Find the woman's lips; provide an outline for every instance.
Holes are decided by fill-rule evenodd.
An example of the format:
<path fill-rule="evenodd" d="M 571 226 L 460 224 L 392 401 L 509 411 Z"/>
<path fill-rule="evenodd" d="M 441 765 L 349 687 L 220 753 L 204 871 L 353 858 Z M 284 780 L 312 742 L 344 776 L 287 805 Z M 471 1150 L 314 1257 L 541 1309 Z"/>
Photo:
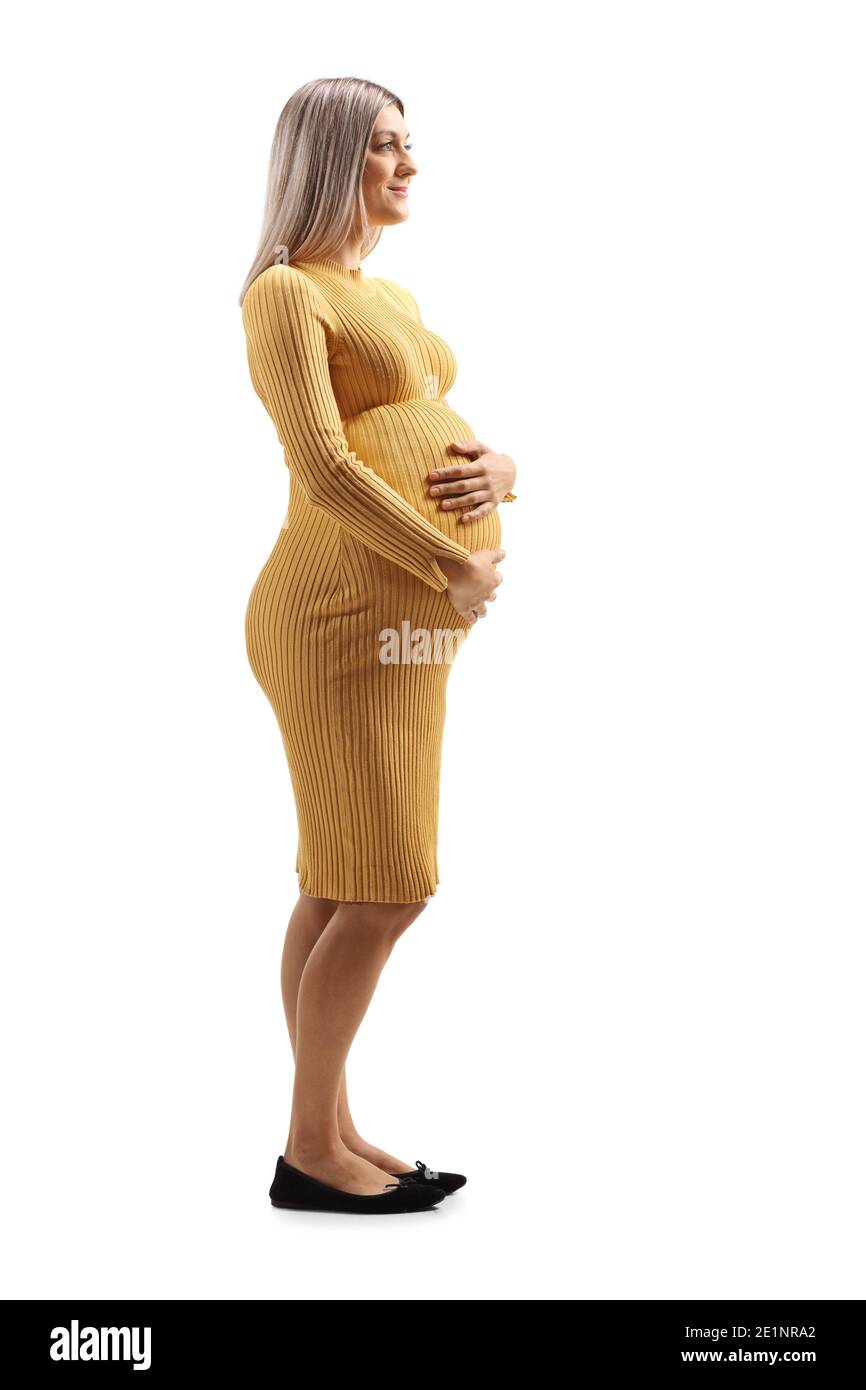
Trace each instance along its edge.
<path fill-rule="evenodd" d="M 408 196 L 408 188 L 389 188 L 389 192 L 390 190 L 399 196 L 406 197 Z"/>

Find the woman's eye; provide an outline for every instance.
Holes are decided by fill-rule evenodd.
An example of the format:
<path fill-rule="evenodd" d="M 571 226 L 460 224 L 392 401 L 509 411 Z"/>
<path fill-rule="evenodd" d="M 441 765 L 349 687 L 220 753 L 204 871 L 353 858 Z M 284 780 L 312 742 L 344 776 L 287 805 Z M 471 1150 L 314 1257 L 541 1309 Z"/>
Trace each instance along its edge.
<path fill-rule="evenodd" d="M 378 147 L 380 149 L 388 148 L 393 145 L 394 141 L 388 141 Z M 408 143 L 404 147 L 407 151 L 413 148 L 412 143 Z"/>

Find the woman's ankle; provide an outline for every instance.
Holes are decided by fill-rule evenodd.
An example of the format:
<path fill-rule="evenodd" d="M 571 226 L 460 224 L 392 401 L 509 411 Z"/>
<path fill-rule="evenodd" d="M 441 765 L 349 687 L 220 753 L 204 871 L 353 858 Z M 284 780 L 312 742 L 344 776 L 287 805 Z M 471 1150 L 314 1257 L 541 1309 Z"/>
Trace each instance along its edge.
<path fill-rule="evenodd" d="M 346 1147 L 340 1136 L 328 1135 L 306 1135 L 289 1138 L 283 1157 L 286 1162 L 302 1166 L 303 1162 L 325 1161 L 334 1159 L 345 1153 Z"/>

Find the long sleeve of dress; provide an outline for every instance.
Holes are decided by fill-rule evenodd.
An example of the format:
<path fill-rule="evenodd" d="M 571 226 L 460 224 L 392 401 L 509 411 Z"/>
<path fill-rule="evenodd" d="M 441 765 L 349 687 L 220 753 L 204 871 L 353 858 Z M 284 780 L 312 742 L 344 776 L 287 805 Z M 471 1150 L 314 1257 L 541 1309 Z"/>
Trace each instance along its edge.
<path fill-rule="evenodd" d="M 372 469 L 356 457 L 346 440 L 330 376 L 326 310 L 315 288 L 303 273 L 290 266 L 271 266 L 254 279 L 244 298 L 242 312 L 252 382 L 276 427 L 290 473 L 296 475 L 312 503 L 324 509 L 357 539 L 438 591 L 446 589 L 448 580 L 436 556 L 466 561 L 472 553 L 432 525 Z"/>

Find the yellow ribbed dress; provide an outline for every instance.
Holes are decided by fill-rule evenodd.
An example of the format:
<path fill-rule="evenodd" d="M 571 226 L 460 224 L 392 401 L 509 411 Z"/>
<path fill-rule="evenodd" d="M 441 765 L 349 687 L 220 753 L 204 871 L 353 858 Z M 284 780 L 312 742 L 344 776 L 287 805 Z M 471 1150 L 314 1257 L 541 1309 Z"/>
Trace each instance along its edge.
<path fill-rule="evenodd" d="M 437 556 L 465 559 L 474 550 L 501 545 L 498 508 L 471 524 L 458 523 L 459 511 L 442 511 L 428 494 L 428 471 L 462 461 L 446 448 L 449 441 L 475 438 L 471 425 L 452 411 L 445 399 L 457 372 L 448 344 L 424 326 L 414 297 L 400 285 L 326 259 L 270 266 L 251 282 L 242 310 L 252 384 L 275 424 L 290 476 L 289 506 L 279 536 L 250 593 L 245 616 L 246 650 L 252 670 L 274 709 L 285 749 L 297 811 L 299 887 L 311 895 L 343 901 L 417 902 L 434 894 L 438 885 L 437 844 L 440 764 L 450 664 L 433 635 L 436 628 L 457 632 L 456 648 L 472 627 L 451 604 Z M 418 628 L 431 633 L 428 660 L 382 661 L 383 633 L 397 631 L 402 651 L 426 652 Z"/>

